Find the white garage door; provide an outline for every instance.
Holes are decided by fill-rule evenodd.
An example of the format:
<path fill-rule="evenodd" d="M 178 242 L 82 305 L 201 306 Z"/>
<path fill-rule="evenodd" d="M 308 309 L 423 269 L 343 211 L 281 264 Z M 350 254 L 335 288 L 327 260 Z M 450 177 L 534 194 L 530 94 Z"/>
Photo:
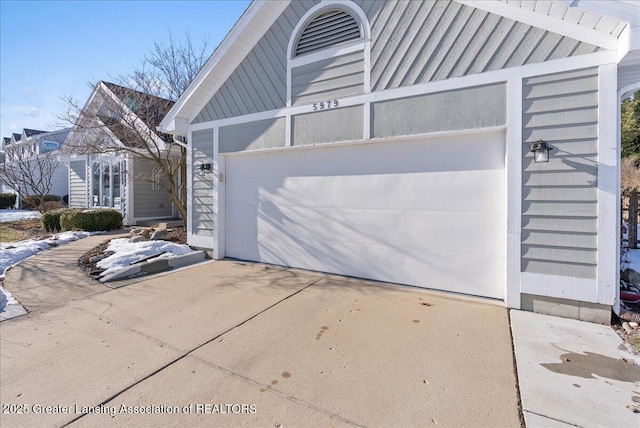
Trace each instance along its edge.
<path fill-rule="evenodd" d="M 466 136 L 354 145 L 331 145 L 306 149 L 231 155 L 226 157 L 226 256 L 230 257 L 456 292 L 503 299 L 505 279 L 505 205 L 504 134 L 500 132 Z"/>

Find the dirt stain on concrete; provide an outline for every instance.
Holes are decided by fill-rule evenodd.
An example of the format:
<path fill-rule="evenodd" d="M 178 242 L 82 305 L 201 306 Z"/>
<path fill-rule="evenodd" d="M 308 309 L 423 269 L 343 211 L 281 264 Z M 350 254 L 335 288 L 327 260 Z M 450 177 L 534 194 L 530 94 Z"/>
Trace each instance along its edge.
<path fill-rule="evenodd" d="M 415 319 L 411 321 L 414 323 L 420 323 L 420 320 Z"/>
<path fill-rule="evenodd" d="M 640 366 L 626 362 L 622 360 L 591 352 L 577 353 L 571 352 L 560 355 L 561 363 L 546 363 L 540 365 L 555 373 L 562 374 L 589 379 L 595 379 L 594 375 L 622 382 L 640 382 Z"/>
<path fill-rule="evenodd" d="M 284 372 L 280 375 L 284 378 L 289 378 L 291 377 L 291 373 L 287 372 Z"/>

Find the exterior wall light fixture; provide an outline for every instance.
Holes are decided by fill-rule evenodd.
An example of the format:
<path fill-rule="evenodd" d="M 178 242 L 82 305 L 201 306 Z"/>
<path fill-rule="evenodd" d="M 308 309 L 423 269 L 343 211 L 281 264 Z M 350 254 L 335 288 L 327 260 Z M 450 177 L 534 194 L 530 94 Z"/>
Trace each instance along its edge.
<path fill-rule="evenodd" d="M 545 163 L 549 162 L 549 152 L 555 149 L 548 146 L 546 141 L 539 139 L 531 144 L 530 152 L 533 152 L 534 156 L 534 163 Z"/>
<path fill-rule="evenodd" d="M 199 175 L 204 176 L 207 171 L 211 171 L 212 169 L 212 164 L 210 163 L 204 163 L 199 165 L 198 171 Z"/>

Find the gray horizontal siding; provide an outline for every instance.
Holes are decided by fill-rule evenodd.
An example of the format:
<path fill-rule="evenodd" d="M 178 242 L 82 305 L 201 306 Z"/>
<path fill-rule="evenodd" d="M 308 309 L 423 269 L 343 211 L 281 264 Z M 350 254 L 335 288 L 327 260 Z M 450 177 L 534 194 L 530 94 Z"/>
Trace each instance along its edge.
<path fill-rule="evenodd" d="M 361 140 L 363 137 L 363 106 L 356 106 L 352 107 L 331 109 L 325 111 L 299 115 L 292 117 L 292 135 L 293 145 L 304 145 L 333 142 Z"/>
<path fill-rule="evenodd" d="M 207 130 L 193 132 L 192 145 L 193 149 L 192 190 L 192 229 L 194 235 L 212 237 L 214 225 L 213 210 L 213 178 L 211 173 L 206 173 L 202 177 L 197 171 L 200 164 L 213 162 L 213 130 Z"/>
<path fill-rule="evenodd" d="M 235 125 L 226 126 L 219 129 L 219 151 L 223 153 L 281 147 L 285 146 L 286 135 L 285 128 L 286 120 L 283 118 L 277 118 Z"/>
<path fill-rule="evenodd" d="M 594 52 L 597 47 L 460 4 L 446 0 L 386 2 L 358 0 L 371 23 L 371 84 L 374 91 L 451 78 Z"/>
<path fill-rule="evenodd" d="M 522 243 L 522 271 L 595 279 L 597 264 L 597 103 L 598 87 L 597 68 L 526 78 L 523 87 L 523 149 L 528 152 L 531 142 L 544 138 L 554 149 L 548 164 L 535 164 L 530 153 L 523 158 Z"/>
<path fill-rule="evenodd" d="M 69 169 L 70 193 L 69 198 L 69 206 L 73 208 L 87 208 L 87 195 L 86 164 L 85 160 L 79 160 L 77 161 L 71 161 Z"/>
<path fill-rule="evenodd" d="M 292 2 L 235 70 L 195 119 L 192 123 L 197 123 L 276 109 L 284 107 L 286 98 L 287 54 L 288 43 L 294 28 L 305 13 L 320 0 L 303 0 Z"/>
<path fill-rule="evenodd" d="M 134 218 L 145 218 L 149 217 L 166 218 L 172 216 L 172 205 L 168 193 L 161 187 L 155 191 L 151 181 L 153 178 L 153 165 L 151 161 L 140 158 L 132 159 L 134 172 L 133 199 Z M 166 184 L 166 178 L 163 179 Z"/>
<path fill-rule="evenodd" d="M 502 125 L 506 124 L 506 88 L 504 84 L 492 85 L 449 91 L 395 100 L 374 103 L 372 107 L 372 137 L 377 138 L 419 134 L 449 130 L 470 129 Z"/>
<path fill-rule="evenodd" d="M 299 105 L 349 96 L 364 93 L 364 55 L 363 50 L 338 57 L 335 57 L 298 67 L 292 69 L 292 105 Z"/>

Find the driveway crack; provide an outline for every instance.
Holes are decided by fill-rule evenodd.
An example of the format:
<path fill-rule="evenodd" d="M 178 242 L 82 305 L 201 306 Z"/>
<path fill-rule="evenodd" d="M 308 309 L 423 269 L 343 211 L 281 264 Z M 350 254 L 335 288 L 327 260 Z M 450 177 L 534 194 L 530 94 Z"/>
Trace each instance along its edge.
<path fill-rule="evenodd" d="M 228 333 L 240 327 L 276 306 L 297 295 L 328 277 L 327 273 L 316 280 L 301 288 L 295 292 L 279 300 L 237 324 L 208 340 L 194 347 L 138 380 L 110 396 L 94 407 L 100 407 L 104 406 L 126 392 L 187 357 L 199 349 L 213 342 Z M 89 413 L 85 413 L 74 418 L 60 427 L 64 428 L 86 416 Z M 292 397 L 292 400 L 300 401 Z M 349 422 L 350 424 L 354 425 L 353 423 Z"/>

